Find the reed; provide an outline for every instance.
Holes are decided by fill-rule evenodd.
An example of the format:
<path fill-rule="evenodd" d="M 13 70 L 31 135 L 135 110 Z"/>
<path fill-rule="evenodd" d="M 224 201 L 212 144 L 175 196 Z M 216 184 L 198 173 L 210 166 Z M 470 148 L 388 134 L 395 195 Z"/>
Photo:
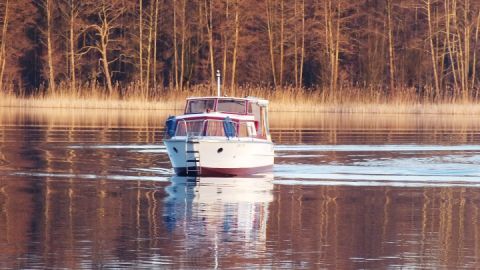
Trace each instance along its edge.
<path fill-rule="evenodd" d="M 266 87 L 243 86 L 232 89 L 224 89 L 223 94 L 230 96 L 255 96 L 268 99 L 271 103 L 270 111 L 300 112 L 368 113 L 449 114 L 480 114 L 480 103 L 473 98 L 432 97 L 425 93 L 419 94 L 417 90 L 412 88 L 399 88 L 392 94 L 388 94 L 381 90 L 370 88 L 365 89 L 352 87 L 342 89 L 333 93 L 325 89 L 300 89 L 289 87 L 274 90 Z M 0 92 L 0 107 L 50 108 L 105 109 L 152 110 L 176 110 L 183 109 L 186 97 L 193 96 L 207 96 L 216 94 L 216 90 L 207 85 L 197 85 L 184 90 L 178 90 L 162 88 L 152 89 L 148 92 L 144 90 L 135 83 L 125 88 L 117 88 L 113 95 L 107 95 L 103 88 L 95 86 L 79 87 L 73 90 L 66 86 L 59 86 L 55 93 L 28 95 L 11 91 Z"/>
<path fill-rule="evenodd" d="M 321 129 L 325 131 L 343 131 L 368 130 L 373 132 L 389 130 L 428 130 L 427 134 L 436 134 L 436 132 L 455 131 L 459 134 L 465 134 L 465 139 L 476 139 L 468 134 L 472 131 L 480 131 L 480 122 L 477 115 L 469 115 L 453 114 L 449 115 L 397 114 L 341 113 L 285 112 L 272 112 L 269 116 L 270 127 L 275 130 L 296 132 L 301 135 L 303 131 Z M 22 125 L 26 124 L 38 126 L 44 126 L 60 128 L 67 128 L 88 127 L 104 129 L 109 127 L 138 128 L 142 130 L 153 129 L 157 131 L 161 131 L 168 116 L 180 113 L 179 111 L 165 110 L 119 110 L 111 109 L 107 110 L 56 108 L 22 108 L 0 107 L 0 126 Z M 444 139 L 458 140 L 451 135 Z M 153 134 L 163 136 L 162 132 Z M 2 135 L 0 131 L 0 140 Z"/>

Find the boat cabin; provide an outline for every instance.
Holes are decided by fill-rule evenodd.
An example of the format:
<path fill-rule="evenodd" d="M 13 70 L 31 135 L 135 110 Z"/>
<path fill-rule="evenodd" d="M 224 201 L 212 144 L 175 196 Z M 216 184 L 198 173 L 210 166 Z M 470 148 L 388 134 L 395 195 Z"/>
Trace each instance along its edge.
<path fill-rule="evenodd" d="M 225 97 L 197 97 L 195 98 L 188 98 L 183 115 L 174 117 L 170 117 L 167 121 L 167 134 L 169 137 L 180 136 L 224 136 L 229 137 L 266 139 L 270 140 L 267 111 L 269 101 L 252 97 L 241 98 Z"/>

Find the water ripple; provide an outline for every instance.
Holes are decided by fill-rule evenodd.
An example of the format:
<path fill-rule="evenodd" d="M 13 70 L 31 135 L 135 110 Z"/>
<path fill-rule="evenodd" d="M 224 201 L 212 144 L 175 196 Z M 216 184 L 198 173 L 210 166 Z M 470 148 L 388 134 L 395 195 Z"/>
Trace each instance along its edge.
<path fill-rule="evenodd" d="M 418 145 L 414 144 L 396 145 L 392 145 L 387 145 L 276 145 L 274 150 L 279 152 L 298 151 L 309 152 L 313 151 L 324 152 L 330 151 L 343 152 L 343 151 L 350 152 L 366 152 L 364 151 L 373 152 L 407 152 L 442 151 L 480 151 L 480 145 Z"/>

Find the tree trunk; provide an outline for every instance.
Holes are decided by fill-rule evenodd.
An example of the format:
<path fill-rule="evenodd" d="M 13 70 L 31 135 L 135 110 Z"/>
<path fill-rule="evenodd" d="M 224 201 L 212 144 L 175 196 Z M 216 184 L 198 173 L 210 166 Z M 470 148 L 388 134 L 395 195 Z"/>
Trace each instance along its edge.
<path fill-rule="evenodd" d="M 394 46 L 393 35 L 392 14 L 392 0 L 387 0 L 387 22 L 388 32 L 389 54 L 389 59 L 390 87 L 390 94 L 393 94 L 394 89 L 395 85 L 395 76 L 394 55 Z"/>
<path fill-rule="evenodd" d="M 266 0 L 266 7 L 267 23 L 267 27 L 269 43 L 269 47 L 271 64 L 271 70 L 273 79 L 274 87 L 275 88 L 277 87 L 277 83 L 275 65 L 275 59 L 273 42 L 273 29 L 271 23 L 270 5 L 270 1 Z"/>
<path fill-rule="evenodd" d="M 104 74 L 107 86 L 108 92 L 110 96 L 113 94 L 113 88 L 112 81 L 109 68 L 109 63 L 107 53 L 107 46 L 106 44 L 102 44 L 102 53 L 101 51 L 102 59 L 102 64 L 104 72 Z"/>
<path fill-rule="evenodd" d="M 333 94 L 334 90 L 334 69 L 335 71 L 334 54 L 333 34 L 332 19 L 333 21 L 331 7 L 332 4 L 330 0 L 324 2 L 325 34 L 325 41 L 326 51 L 327 57 L 329 61 L 330 75 L 330 79 L 329 86 L 330 94 Z"/>
<path fill-rule="evenodd" d="M 153 76 L 152 74 L 153 80 L 153 86 L 155 90 L 157 87 L 157 46 L 158 26 L 158 22 L 159 4 L 159 0 L 155 0 L 155 11 L 154 24 L 153 53 Z"/>
<path fill-rule="evenodd" d="M 151 1 L 150 4 L 149 28 L 148 31 L 149 31 L 148 40 L 147 50 L 146 77 L 146 97 L 148 98 L 150 94 L 150 82 L 151 66 L 152 54 L 151 56 L 152 50 L 153 35 L 154 21 L 154 1 Z"/>
<path fill-rule="evenodd" d="M 235 30 L 234 43 L 233 54 L 232 65 L 231 86 L 231 90 L 234 94 L 235 87 L 236 81 L 235 83 L 236 75 L 237 55 L 238 44 L 239 38 L 239 30 L 240 26 L 239 17 L 239 4 L 238 0 L 236 1 L 235 14 Z"/>
<path fill-rule="evenodd" d="M 185 63 L 186 41 L 186 0 L 183 0 L 182 13 L 182 23 L 181 44 L 181 53 L 180 74 L 180 89 L 184 90 L 183 89 L 183 86 L 185 74 Z"/>
<path fill-rule="evenodd" d="M 454 57 L 453 53 L 454 53 L 453 49 L 454 43 L 450 38 L 450 29 L 451 23 L 450 21 L 451 17 L 450 4 L 449 0 L 446 0 L 444 4 L 445 6 L 446 22 L 445 27 L 446 33 L 446 37 L 448 52 L 454 80 L 454 99 L 456 95 L 458 90 L 458 83 L 455 65 Z"/>
<path fill-rule="evenodd" d="M 295 88 L 298 88 L 298 53 L 297 34 L 297 0 L 294 0 L 294 30 L 293 28 L 294 34 L 294 74 Z"/>
<path fill-rule="evenodd" d="M 52 24 L 51 20 L 52 12 L 52 0 L 46 0 L 46 4 L 45 9 L 46 7 L 47 23 L 47 55 L 48 59 L 49 75 L 49 90 L 53 93 L 55 93 L 55 79 L 54 75 L 53 58 L 52 32 Z"/>
<path fill-rule="evenodd" d="M 222 87 L 225 87 L 226 83 L 227 62 L 228 46 L 229 46 L 228 41 L 228 35 L 229 37 L 228 31 L 228 27 L 227 27 L 224 32 L 223 35 L 223 41 L 224 45 L 223 50 L 223 59 L 222 76 L 223 80 L 222 81 Z M 225 19 L 226 22 L 229 23 L 229 0 L 226 0 Z"/>
<path fill-rule="evenodd" d="M 462 41 L 462 36 L 457 16 L 457 4 L 456 0 L 452 0 L 452 11 L 454 30 L 458 40 L 458 50 L 454 50 L 456 51 L 456 58 L 458 74 L 461 87 L 459 90 L 460 90 L 460 95 L 463 96 L 466 89 L 465 80 L 466 75 L 465 72 L 466 71 L 464 55 L 464 49 L 463 44 L 464 46 L 464 41 Z M 457 46 L 456 43 L 455 46 Z"/>
<path fill-rule="evenodd" d="M 102 26 L 100 30 L 100 46 L 101 60 L 103 68 L 105 79 L 107 86 L 108 92 L 110 96 L 113 94 L 113 89 L 112 80 L 109 67 L 108 53 L 108 49 L 109 35 L 110 27 L 108 19 L 108 15 L 106 9 L 105 4 L 103 4 L 102 8 L 103 15 L 102 22 Z"/>
<path fill-rule="evenodd" d="M 330 94 L 333 95 L 336 90 L 337 86 L 338 76 L 339 48 L 340 26 L 340 5 L 338 2 L 336 9 L 336 15 L 334 15 L 334 11 L 332 7 L 332 0 L 325 1 L 325 21 L 326 51 L 329 59 L 330 75 Z M 334 16 L 337 16 L 336 21 Z"/>
<path fill-rule="evenodd" d="M 9 0 L 6 0 L 5 5 L 5 12 L 3 24 L 2 29 L 2 37 L 0 51 L 0 91 L 3 91 L 3 81 L 6 62 L 6 48 L 5 50 L 7 39 L 7 32 L 9 20 L 8 14 L 9 8 Z"/>
<path fill-rule="evenodd" d="M 280 68 L 279 75 L 279 83 L 280 87 L 283 87 L 283 81 L 284 61 L 284 49 L 285 51 L 284 44 L 284 26 L 285 22 L 284 15 L 284 0 L 280 0 L 281 2 L 281 11 L 280 34 L 280 65 L 279 70 Z"/>
<path fill-rule="evenodd" d="M 207 0 L 205 0 L 205 10 L 206 22 L 208 38 L 209 48 L 209 52 L 211 83 L 211 84 L 212 91 L 215 85 L 215 68 L 213 40 L 213 23 L 212 4 L 211 0 L 208 1 L 208 6 L 207 4 Z"/>
<path fill-rule="evenodd" d="M 333 78 L 333 90 L 336 91 L 337 89 L 339 73 L 339 55 L 340 47 L 339 49 L 340 39 L 340 4 L 341 3 L 337 2 L 337 10 L 336 29 L 336 33 L 334 60 L 334 74 L 332 80 Z"/>
<path fill-rule="evenodd" d="M 173 40 L 174 60 L 174 65 L 173 70 L 174 68 L 175 89 L 178 91 L 179 80 L 178 79 L 178 59 L 177 40 L 177 34 L 176 5 L 176 1 L 178 0 L 173 0 Z"/>
<path fill-rule="evenodd" d="M 463 21 L 464 43 L 464 51 L 463 70 L 464 80 L 463 99 L 467 99 L 470 93 L 469 85 L 470 63 L 470 48 L 471 32 L 469 16 L 470 4 L 470 0 L 465 0 L 463 9 L 464 15 Z"/>
<path fill-rule="evenodd" d="M 139 0 L 139 63 L 140 75 L 139 73 L 140 81 L 140 86 L 142 94 L 143 94 L 144 85 L 143 80 L 143 0 Z"/>
<path fill-rule="evenodd" d="M 477 15 L 476 24 L 475 35 L 475 39 L 473 49 L 473 57 L 472 70 L 471 89 L 473 90 L 475 86 L 476 74 L 476 64 L 477 64 L 476 60 L 476 56 L 478 41 L 479 37 L 480 19 L 480 10 L 479 10 Z"/>
<path fill-rule="evenodd" d="M 300 87 L 303 87 L 303 70 L 305 51 L 305 0 L 302 0 L 302 8 L 301 13 L 302 19 L 301 46 L 300 66 L 299 77 L 299 83 Z"/>
<path fill-rule="evenodd" d="M 428 25 L 429 39 L 431 55 L 431 58 L 433 70 L 434 79 L 435 87 L 435 94 L 436 98 L 438 98 L 440 91 L 439 81 L 437 69 L 437 60 L 436 51 L 434 47 L 433 38 L 432 20 L 431 13 L 431 0 L 427 0 L 426 2 L 427 8 L 427 15 Z"/>
<path fill-rule="evenodd" d="M 76 18 L 74 7 L 74 0 L 70 0 L 70 11 L 69 38 L 69 45 L 70 53 L 69 51 L 70 65 L 70 77 L 71 83 L 70 81 L 71 89 L 72 93 L 75 93 L 76 86 L 75 57 L 75 35 L 74 31 L 75 21 L 75 16 Z"/>

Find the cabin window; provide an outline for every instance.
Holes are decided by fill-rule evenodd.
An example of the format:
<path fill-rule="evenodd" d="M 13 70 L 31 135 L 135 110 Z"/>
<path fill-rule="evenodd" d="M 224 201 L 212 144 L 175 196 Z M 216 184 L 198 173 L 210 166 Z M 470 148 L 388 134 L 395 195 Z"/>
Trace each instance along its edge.
<path fill-rule="evenodd" d="M 260 106 L 258 104 L 254 103 L 250 103 L 250 106 L 249 111 L 252 111 L 248 113 L 250 113 L 254 115 L 254 118 L 257 122 L 260 118 Z"/>
<path fill-rule="evenodd" d="M 198 100 L 189 100 L 187 105 L 186 112 L 188 114 L 204 113 L 205 112 L 213 111 L 214 107 L 215 100 L 213 99 L 200 99 Z"/>
<path fill-rule="evenodd" d="M 241 114 L 245 114 L 246 100 L 220 99 L 218 101 L 217 107 L 217 111 L 220 112 L 228 113 Z"/>
<path fill-rule="evenodd" d="M 248 104 L 248 114 L 253 114 L 253 107 L 254 103 L 253 105 L 250 101 Z"/>

